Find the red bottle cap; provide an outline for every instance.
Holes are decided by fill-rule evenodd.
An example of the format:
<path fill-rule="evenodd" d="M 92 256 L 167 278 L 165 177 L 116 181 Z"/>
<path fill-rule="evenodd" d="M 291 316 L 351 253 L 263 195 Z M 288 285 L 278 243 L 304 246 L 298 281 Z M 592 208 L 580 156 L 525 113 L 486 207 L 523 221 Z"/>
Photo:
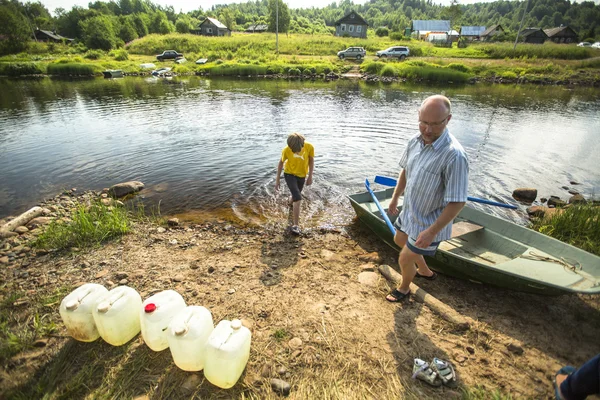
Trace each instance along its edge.
<path fill-rule="evenodd" d="M 157 307 L 156 306 L 154 303 L 150 303 L 145 306 L 144 311 L 147 313 L 151 313 L 155 311 Z"/>

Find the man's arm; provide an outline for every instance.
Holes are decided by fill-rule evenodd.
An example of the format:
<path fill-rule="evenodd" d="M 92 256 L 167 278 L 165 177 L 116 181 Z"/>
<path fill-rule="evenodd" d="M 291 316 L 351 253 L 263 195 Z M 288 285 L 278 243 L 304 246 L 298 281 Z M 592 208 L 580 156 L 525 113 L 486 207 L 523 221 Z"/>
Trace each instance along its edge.
<path fill-rule="evenodd" d="M 280 185 L 280 181 L 281 173 L 283 169 L 283 166 L 284 164 L 282 160 L 280 160 L 277 167 L 277 173 L 276 177 L 275 190 L 279 190 Z"/>
<path fill-rule="evenodd" d="M 415 243 L 416 247 L 423 248 L 427 248 L 432 243 L 439 232 L 456 218 L 466 203 L 464 202 L 450 202 L 443 210 L 441 214 L 429 228 L 420 233 Z"/>
<path fill-rule="evenodd" d="M 389 204 L 388 210 L 388 214 L 392 215 L 396 215 L 398 213 L 398 209 L 397 209 L 399 197 L 403 194 L 406 186 L 406 172 L 403 168 L 399 175 L 395 189 L 391 200 Z"/>
<path fill-rule="evenodd" d="M 314 157 L 310 156 L 309 157 L 309 169 L 308 176 L 306 182 L 307 185 L 311 185 L 312 184 L 314 168 Z"/>

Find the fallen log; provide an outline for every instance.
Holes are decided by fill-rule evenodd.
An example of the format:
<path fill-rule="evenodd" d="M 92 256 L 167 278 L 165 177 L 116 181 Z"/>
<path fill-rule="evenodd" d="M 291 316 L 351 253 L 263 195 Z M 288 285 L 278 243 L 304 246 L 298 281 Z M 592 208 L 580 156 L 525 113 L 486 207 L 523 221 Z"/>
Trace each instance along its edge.
<path fill-rule="evenodd" d="M 432 310 L 440 315 L 441 317 L 457 326 L 458 329 L 467 330 L 470 328 L 470 324 L 466 317 L 465 317 L 448 305 L 437 299 L 418 286 L 411 282 L 410 290 L 417 300 L 425 304 Z M 402 280 L 402 275 L 388 265 L 379 265 L 378 269 L 383 276 L 387 279 L 397 284 L 399 284 Z"/>
<path fill-rule="evenodd" d="M 41 207 L 35 206 L 7 223 L 0 227 L 0 238 L 6 238 L 14 235 L 13 230 L 18 227 L 27 224 L 31 220 L 36 217 L 40 216 L 43 212 Z"/>

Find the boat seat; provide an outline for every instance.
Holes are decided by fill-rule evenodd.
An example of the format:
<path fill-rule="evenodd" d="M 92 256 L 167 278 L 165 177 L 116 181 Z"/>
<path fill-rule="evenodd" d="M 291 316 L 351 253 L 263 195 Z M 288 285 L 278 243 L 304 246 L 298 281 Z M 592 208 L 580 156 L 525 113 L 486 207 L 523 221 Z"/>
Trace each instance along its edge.
<path fill-rule="evenodd" d="M 453 238 L 462 236 L 472 232 L 477 231 L 484 228 L 483 226 L 475 224 L 471 222 L 467 221 L 460 221 L 452 224 L 452 232 L 451 237 Z"/>

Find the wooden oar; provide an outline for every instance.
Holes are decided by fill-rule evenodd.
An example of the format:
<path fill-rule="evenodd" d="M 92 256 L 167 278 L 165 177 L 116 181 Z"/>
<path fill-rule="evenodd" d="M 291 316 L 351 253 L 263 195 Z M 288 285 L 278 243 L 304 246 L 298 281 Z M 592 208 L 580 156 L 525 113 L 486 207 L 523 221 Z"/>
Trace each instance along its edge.
<path fill-rule="evenodd" d="M 496 206 L 506 208 L 513 209 L 517 209 L 518 207 L 514 205 L 503 203 L 496 202 L 488 200 L 475 197 L 468 196 L 467 200 L 479 203 Z M 375 176 L 374 182 L 387 186 L 395 187 L 397 183 L 397 180 L 393 178 L 382 176 Z"/>

